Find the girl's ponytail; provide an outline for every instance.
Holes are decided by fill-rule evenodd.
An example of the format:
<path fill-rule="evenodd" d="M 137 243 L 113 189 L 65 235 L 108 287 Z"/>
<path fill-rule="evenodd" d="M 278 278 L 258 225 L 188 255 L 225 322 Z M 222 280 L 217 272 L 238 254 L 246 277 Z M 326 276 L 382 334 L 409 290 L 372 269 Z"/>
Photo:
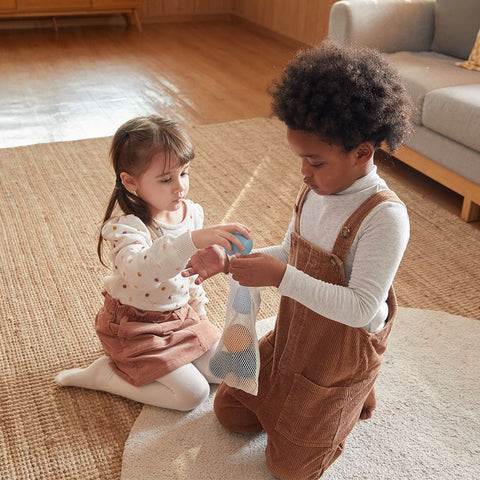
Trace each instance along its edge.
<path fill-rule="evenodd" d="M 114 209 L 117 202 L 118 193 L 120 190 L 118 184 L 118 180 L 109 200 L 104 216 L 98 237 L 97 246 L 97 254 L 100 261 L 103 266 L 107 267 L 103 260 L 103 242 L 102 229 L 106 221 L 111 218 Z"/>
<path fill-rule="evenodd" d="M 147 204 L 142 199 L 126 189 L 123 185 L 119 176 L 116 181 L 116 185 L 112 193 L 107 206 L 102 223 L 102 228 L 108 220 L 112 218 L 112 214 L 114 211 L 117 204 L 122 212 L 127 212 L 140 218 L 148 226 L 150 226 L 152 222 L 151 214 Z M 107 266 L 103 260 L 103 238 L 100 230 L 97 246 L 97 254 L 103 266 Z"/>

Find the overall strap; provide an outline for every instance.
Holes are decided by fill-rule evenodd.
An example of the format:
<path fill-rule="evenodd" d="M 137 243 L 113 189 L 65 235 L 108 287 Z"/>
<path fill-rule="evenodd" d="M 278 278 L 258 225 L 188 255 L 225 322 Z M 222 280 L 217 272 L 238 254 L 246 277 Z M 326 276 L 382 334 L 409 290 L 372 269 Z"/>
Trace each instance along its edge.
<path fill-rule="evenodd" d="M 381 203 L 388 201 L 403 203 L 393 191 L 389 190 L 382 190 L 372 195 L 363 202 L 352 214 L 343 225 L 338 235 L 332 252 L 344 261 L 347 256 L 354 239 L 363 221 L 372 210 Z"/>
<path fill-rule="evenodd" d="M 303 184 L 299 191 L 295 204 L 295 222 L 294 231 L 298 234 L 300 234 L 300 216 L 304 201 L 309 190 L 309 187 L 305 184 Z"/>

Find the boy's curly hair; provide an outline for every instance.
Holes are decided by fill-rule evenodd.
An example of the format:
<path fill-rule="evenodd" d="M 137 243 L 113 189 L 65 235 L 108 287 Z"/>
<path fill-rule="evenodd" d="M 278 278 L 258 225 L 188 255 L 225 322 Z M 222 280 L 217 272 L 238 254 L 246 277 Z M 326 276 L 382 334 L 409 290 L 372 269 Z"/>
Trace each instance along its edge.
<path fill-rule="evenodd" d="M 412 130 L 411 118 L 412 110 L 412 103 L 397 73 L 376 49 L 339 46 L 331 40 L 325 40 L 318 47 L 299 51 L 293 60 L 288 63 L 280 77 L 269 87 L 268 92 L 272 97 L 272 112 L 290 128 L 296 130 L 302 130 L 318 134 L 323 140 L 343 146 L 347 152 L 365 141 L 373 141 L 377 149 L 384 141 L 392 153 L 397 149 Z"/>

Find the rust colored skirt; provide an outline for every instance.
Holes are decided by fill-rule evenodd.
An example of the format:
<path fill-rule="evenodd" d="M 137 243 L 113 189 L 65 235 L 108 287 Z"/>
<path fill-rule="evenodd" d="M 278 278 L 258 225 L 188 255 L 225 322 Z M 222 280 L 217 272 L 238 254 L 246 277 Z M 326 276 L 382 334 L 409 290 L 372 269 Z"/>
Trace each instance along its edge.
<path fill-rule="evenodd" d="M 106 353 L 111 359 L 111 364 L 115 372 L 124 379 L 135 386 L 145 385 L 196 359 L 212 347 L 220 337 L 220 331 L 206 319 L 202 319 L 190 305 L 169 312 L 141 311 L 133 307 L 121 304 L 104 291 L 104 305 L 95 317 L 95 329 Z"/>

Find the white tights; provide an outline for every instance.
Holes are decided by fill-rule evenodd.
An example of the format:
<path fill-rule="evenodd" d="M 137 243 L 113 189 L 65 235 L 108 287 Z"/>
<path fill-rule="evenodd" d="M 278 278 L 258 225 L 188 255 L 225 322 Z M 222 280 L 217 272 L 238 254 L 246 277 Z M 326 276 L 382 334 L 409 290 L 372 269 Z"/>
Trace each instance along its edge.
<path fill-rule="evenodd" d="M 217 347 L 218 342 L 213 347 L 191 363 L 184 365 L 162 377 L 148 384 L 139 387 L 131 384 L 117 375 L 109 365 L 109 357 L 103 356 L 94 361 L 91 365 L 83 369 L 78 368 L 61 371 L 55 378 L 56 383 L 62 386 L 73 386 L 103 391 L 122 396 L 138 402 L 154 406 L 184 411 L 192 410 L 204 401 L 210 393 L 209 383 L 220 383 L 221 380 L 209 373 L 209 362 Z"/>

